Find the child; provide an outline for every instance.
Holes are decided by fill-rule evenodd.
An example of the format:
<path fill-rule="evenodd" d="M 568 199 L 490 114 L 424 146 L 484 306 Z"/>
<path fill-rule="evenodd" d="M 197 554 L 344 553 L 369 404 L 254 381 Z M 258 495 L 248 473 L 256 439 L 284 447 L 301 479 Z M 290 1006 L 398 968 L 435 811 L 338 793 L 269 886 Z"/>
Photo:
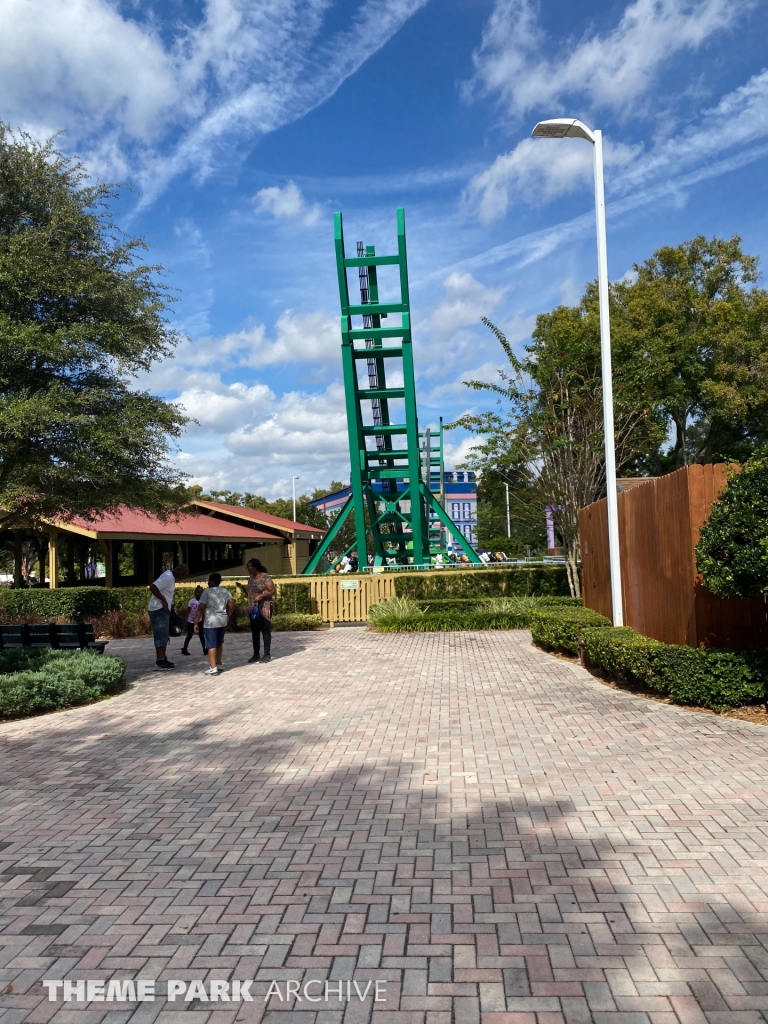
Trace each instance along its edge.
<path fill-rule="evenodd" d="M 196 614 L 200 597 L 203 592 L 203 587 L 198 585 L 195 589 L 194 595 L 188 604 L 186 609 L 185 618 L 187 633 L 184 645 L 181 652 L 184 655 L 189 655 L 188 647 L 191 639 L 195 632 L 195 626 Z M 204 655 L 206 652 L 203 633 L 203 629 L 199 628 L 199 634 Z"/>
<path fill-rule="evenodd" d="M 210 675 L 217 675 L 222 669 L 223 646 L 225 633 L 235 606 L 235 602 L 230 592 L 221 586 L 221 575 L 213 572 L 209 577 L 208 588 L 202 592 L 196 612 L 196 622 L 205 614 L 205 622 L 203 631 L 209 662 L 209 668 L 205 674 Z"/>

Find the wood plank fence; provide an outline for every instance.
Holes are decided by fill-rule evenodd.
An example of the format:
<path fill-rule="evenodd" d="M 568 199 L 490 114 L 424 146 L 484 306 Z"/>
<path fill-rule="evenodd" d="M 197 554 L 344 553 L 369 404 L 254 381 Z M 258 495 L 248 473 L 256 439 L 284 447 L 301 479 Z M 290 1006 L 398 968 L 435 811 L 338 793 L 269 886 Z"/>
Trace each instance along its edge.
<path fill-rule="evenodd" d="M 768 648 L 768 607 L 764 596 L 746 600 L 716 598 L 704 587 L 696 571 L 694 549 L 713 502 L 726 483 L 729 467 L 723 464 L 690 466 L 662 477 L 639 481 L 618 495 L 620 550 L 625 624 L 640 633 L 668 643 L 747 649 Z M 582 509 L 579 516 L 582 563 L 582 584 L 585 605 L 611 618 L 611 607 L 606 499 Z"/>

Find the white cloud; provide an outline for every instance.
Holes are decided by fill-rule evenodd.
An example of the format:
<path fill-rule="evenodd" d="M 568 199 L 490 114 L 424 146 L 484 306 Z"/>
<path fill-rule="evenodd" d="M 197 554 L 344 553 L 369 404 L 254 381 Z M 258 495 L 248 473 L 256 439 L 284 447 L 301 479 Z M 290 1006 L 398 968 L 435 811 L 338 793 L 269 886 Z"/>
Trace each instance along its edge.
<path fill-rule="evenodd" d="M 443 282 L 446 294 L 432 313 L 431 320 L 433 334 L 441 338 L 448 337 L 462 327 L 478 323 L 482 316 L 488 315 L 497 307 L 503 296 L 503 290 L 487 288 L 475 279 L 470 273 L 456 271 L 449 274 Z"/>
<path fill-rule="evenodd" d="M 321 394 L 309 394 L 293 390 L 278 397 L 265 385 L 223 384 L 217 374 L 189 385 L 178 400 L 199 423 L 188 428 L 178 464 L 201 486 L 283 495 L 290 492 L 290 478 L 295 474 L 301 477 L 301 491 L 324 485 L 333 477 L 348 477 L 348 445 L 343 388 L 333 383 Z"/>
<path fill-rule="evenodd" d="M 301 218 L 304 224 L 310 226 L 316 224 L 321 214 L 321 210 L 319 204 L 308 205 L 301 191 L 293 181 L 289 180 L 283 188 L 276 186 L 268 187 L 259 191 L 254 198 L 255 208 L 260 212 L 266 212 L 278 219 L 285 218 L 292 219 Z"/>
<path fill-rule="evenodd" d="M 5 120 L 43 135 L 64 127 L 69 133 L 67 142 L 84 155 L 89 167 L 108 177 L 130 175 L 143 187 L 145 205 L 176 175 L 191 169 L 202 178 L 221 160 L 241 159 L 247 150 L 232 143 L 264 134 L 301 117 L 326 100 L 422 6 L 427 0 L 363 0 L 344 28 L 322 37 L 332 0 L 206 0 L 197 24 L 180 23 L 175 13 L 164 23 L 156 10 L 148 20 L 122 12 L 108 0 L 6 0 L 0 7 L 0 84 Z"/>
<path fill-rule="evenodd" d="M 505 216 L 510 205 L 516 202 L 546 203 L 562 195 L 592 184 L 592 146 L 580 139 L 549 140 L 528 138 L 522 140 L 511 152 L 500 156 L 485 170 L 472 179 L 465 190 L 465 197 L 477 207 L 480 218 L 485 224 Z M 606 139 L 604 151 L 604 161 L 608 170 L 625 167 L 639 156 L 642 147 L 611 143 Z"/>
<path fill-rule="evenodd" d="M 684 203 L 688 188 L 697 182 L 718 175 L 761 157 L 763 144 L 768 135 L 768 71 L 762 71 L 722 98 L 715 107 L 703 111 L 698 123 L 671 137 L 661 141 L 649 152 L 605 139 L 606 190 L 616 212 L 616 199 L 622 196 L 621 209 L 632 209 L 666 195 Z M 470 181 L 464 197 L 477 208 L 479 217 L 487 223 L 504 216 L 514 201 L 545 202 L 563 194 L 592 184 L 591 147 L 581 140 L 524 140 L 511 153 L 498 157 L 491 166 Z M 552 251 L 554 242 L 571 238 L 573 230 L 581 231 L 586 221 L 578 219 L 526 237 L 540 256 Z M 497 248 L 499 253 L 519 249 L 520 239 Z M 480 256 L 465 266 L 478 266 L 488 262 Z"/>
<path fill-rule="evenodd" d="M 468 88 L 498 94 L 512 115 L 520 116 L 534 109 L 556 107 L 564 96 L 580 95 L 593 107 L 626 112 L 637 108 L 667 61 L 681 50 L 696 51 L 708 40 L 728 30 L 755 5 L 751 0 L 637 0 L 626 7 L 616 28 L 602 34 L 592 29 L 577 42 L 567 44 L 551 59 L 543 55 L 545 47 L 551 51 L 551 45 L 537 21 L 537 10 L 533 0 L 498 0 L 484 31 L 481 47 L 475 55 L 476 77 Z"/>

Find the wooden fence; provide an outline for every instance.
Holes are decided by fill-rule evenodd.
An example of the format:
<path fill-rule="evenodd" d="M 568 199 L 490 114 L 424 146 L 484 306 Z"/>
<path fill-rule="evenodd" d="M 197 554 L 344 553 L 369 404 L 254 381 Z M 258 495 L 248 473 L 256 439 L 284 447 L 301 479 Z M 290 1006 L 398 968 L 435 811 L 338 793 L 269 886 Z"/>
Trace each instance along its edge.
<path fill-rule="evenodd" d="M 619 529 L 624 623 L 640 633 L 668 643 L 747 649 L 768 647 L 768 608 L 764 597 L 745 600 L 716 598 L 703 585 L 696 571 L 694 549 L 712 504 L 727 481 L 728 465 L 689 466 L 666 476 L 634 482 L 618 495 Z M 611 606 L 606 499 L 580 510 L 583 596 L 585 605 L 611 618 Z"/>
<path fill-rule="evenodd" d="M 350 577 L 338 576 L 321 576 L 308 578 L 313 613 L 320 614 L 323 620 L 332 624 L 350 622 L 363 622 L 367 620 L 369 607 L 378 602 L 391 599 L 395 596 L 395 583 L 394 574 L 370 574 L 372 575 Z"/>

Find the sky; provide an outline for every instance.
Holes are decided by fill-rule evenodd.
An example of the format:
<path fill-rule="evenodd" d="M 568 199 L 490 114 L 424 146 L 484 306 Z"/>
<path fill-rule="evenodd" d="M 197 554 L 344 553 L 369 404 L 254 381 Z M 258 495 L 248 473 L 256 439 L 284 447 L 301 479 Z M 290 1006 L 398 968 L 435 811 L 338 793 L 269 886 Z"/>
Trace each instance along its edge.
<path fill-rule="evenodd" d="M 380 253 L 395 252 L 395 210 L 405 206 L 420 426 L 492 407 L 493 400 L 465 386 L 466 379 L 495 380 L 505 358 L 480 317 L 489 316 L 522 350 L 539 314 L 576 301 L 597 272 L 591 146 L 583 140 L 533 140 L 530 131 L 539 119 L 571 115 L 604 132 L 609 276 L 618 280 L 659 247 L 702 235 L 742 236 L 747 253 L 768 255 L 768 3 L 744 0 L 637 0 L 633 3 L 494 0 L 6 0 L 0 6 L 0 119 L 43 139 L 61 130 L 60 147 L 80 157 L 95 178 L 131 183 L 114 208 L 124 231 L 145 237 L 177 296 L 170 319 L 185 340 L 136 384 L 181 404 L 192 418 L 174 458 L 193 484 L 275 497 L 290 495 L 293 475 L 301 493 L 349 478 L 332 213 L 342 210 L 348 249 L 360 239 Z M 449 466 L 465 459 L 472 438 L 455 430 L 446 435 Z"/>

